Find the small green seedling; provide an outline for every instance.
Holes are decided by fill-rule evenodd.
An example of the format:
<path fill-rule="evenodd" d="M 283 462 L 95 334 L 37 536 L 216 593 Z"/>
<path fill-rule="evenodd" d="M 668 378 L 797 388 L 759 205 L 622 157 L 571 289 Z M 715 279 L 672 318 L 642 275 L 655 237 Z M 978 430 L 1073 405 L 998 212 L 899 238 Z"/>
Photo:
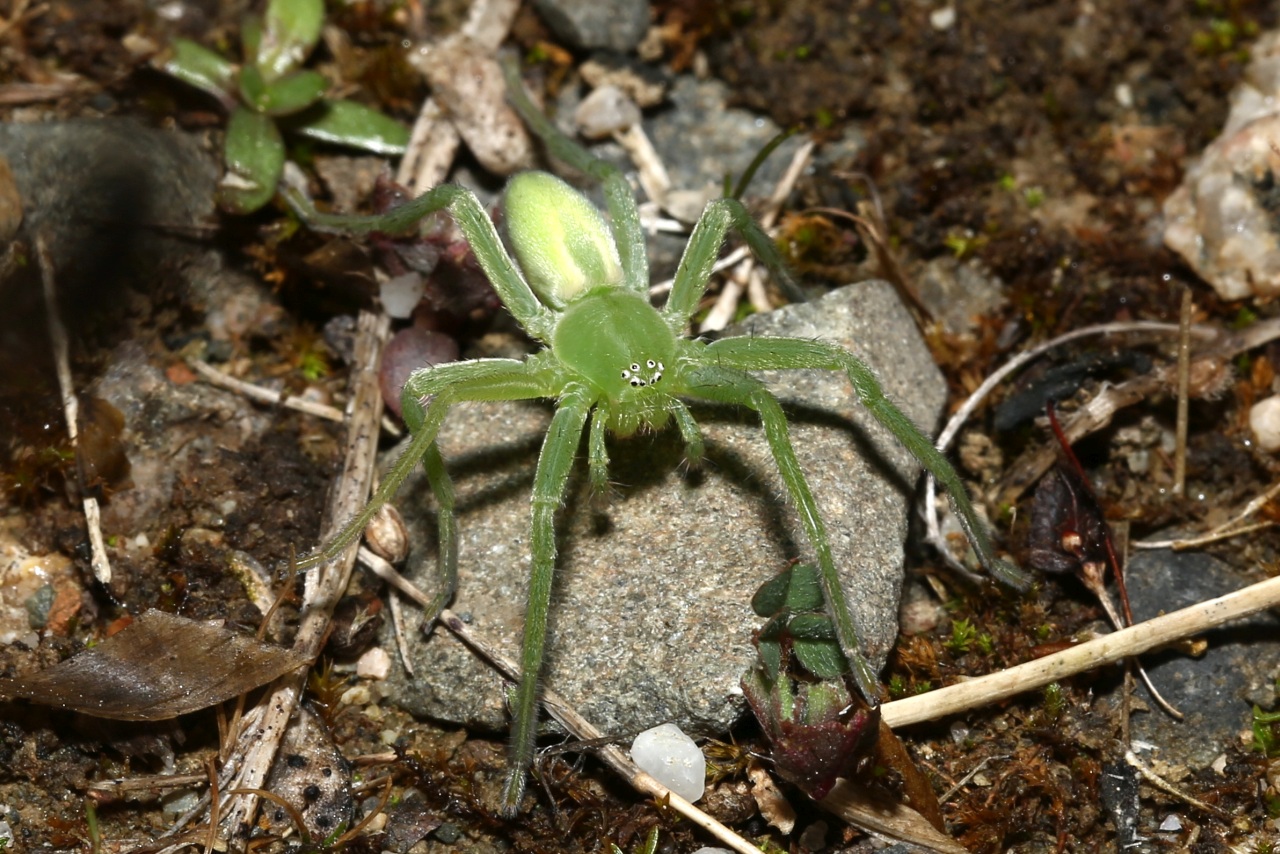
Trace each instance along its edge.
<path fill-rule="evenodd" d="M 646 838 L 633 849 L 633 854 L 655 854 L 659 840 L 659 828 L 656 826 L 651 828 Z M 626 854 L 616 844 L 610 843 L 611 854 Z"/>
<path fill-rule="evenodd" d="M 752 600 L 753 611 L 768 621 L 756 635 L 757 651 L 767 679 L 776 681 L 784 664 L 787 652 L 793 653 L 803 668 L 820 679 L 835 679 L 849 669 L 840 648 L 834 625 L 825 610 L 821 578 L 817 568 L 811 564 L 798 564 L 780 573 L 760 587 Z"/>
<path fill-rule="evenodd" d="M 778 574 L 760 587 L 752 600 L 753 611 L 768 621 L 754 636 L 759 660 L 744 674 L 741 685 L 746 698 L 772 748 L 772 760 L 778 774 L 820 801 L 833 787 L 837 778 L 855 776 L 869 761 L 879 733 L 879 710 L 853 697 L 844 678 L 850 665 L 841 651 L 833 622 L 825 608 L 821 573 L 813 564 L 797 564 Z"/>
<path fill-rule="evenodd" d="M 219 190 L 222 206 L 235 213 L 249 213 L 265 205 L 274 196 L 286 159 L 283 131 L 321 141 L 388 155 L 404 153 L 409 133 L 399 122 L 356 102 L 324 98 L 329 83 L 323 75 L 301 67 L 318 42 L 324 19 L 324 0 L 269 0 L 264 17 L 246 16 L 242 24 L 243 64 L 239 65 L 188 39 L 175 39 L 159 66 L 166 73 L 216 97 L 230 114 L 223 155 L 228 170 Z"/>
<path fill-rule="evenodd" d="M 675 424 L 694 463 L 703 456 L 703 436 L 685 400 L 741 405 L 758 413 L 766 439 L 816 558 L 817 575 L 837 647 L 849 666 L 857 689 L 873 707 L 882 693 L 875 672 L 860 650 L 859 638 L 816 502 L 794 452 L 783 407 L 752 372 L 785 369 L 831 370 L 845 373 L 860 401 L 949 491 L 962 524 L 982 563 L 1002 581 L 1023 589 L 1029 581 L 1016 567 L 998 558 L 956 472 L 930 441 L 884 394 L 871 369 L 843 349 L 825 341 L 794 338 L 731 337 L 709 342 L 684 336 L 706 290 L 713 265 L 729 231 L 734 229 L 779 278 L 787 276 L 777 248 L 738 200 L 726 198 L 710 202 L 694 228 L 664 308 L 651 305 L 645 239 L 631 187 L 616 167 L 597 159 L 555 129 L 530 103 L 515 68 L 506 69 L 512 103 L 553 155 L 603 183 L 608 220 L 571 186 L 544 172 L 525 172 L 511 179 L 502 205 L 510 255 L 490 218 L 471 191 L 452 185 L 440 186 L 388 214 L 375 217 L 320 216 L 300 194 L 286 190 L 285 197 L 312 227 L 344 232 L 407 233 L 427 214 L 443 209 L 451 213 L 507 309 L 543 350 L 522 360 L 490 358 L 433 366 L 416 371 L 404 386 L 401 407 L 414 438 L 366 508 L 338 536 L 298 566 L 310 567 L 340 556 L 421 459 L 439 508 L 439 568 L 448 596 L 456 577 L 457 537 L 453 489 L 435 440 L 451 406 L 464 401 L 554 400 L 556 409 L 539 454 L 532 493 L 531 576 L 521 655 L 521 678 L 514 696 L 510 774 L 504 792 L 504 811 L 517 811 L 534 748 L 538 678 L 541 673 L 556 555 L 554 520 L 585 428 L 588 433 L 587 465 L 591 482 L 601 490 L 608 484 L 607 433 L 626 436 Z"/>
<path fill-rule="evenodd" d="M 1274 725 L 1280 723 L 1280 712 L 1264 712 L 1255 704 L 1252 711 L 1252 720 L 1253 748 L 1268 758 L 1272 758 L 1280 754 L 1280 739 L 1277 735 Z"/>

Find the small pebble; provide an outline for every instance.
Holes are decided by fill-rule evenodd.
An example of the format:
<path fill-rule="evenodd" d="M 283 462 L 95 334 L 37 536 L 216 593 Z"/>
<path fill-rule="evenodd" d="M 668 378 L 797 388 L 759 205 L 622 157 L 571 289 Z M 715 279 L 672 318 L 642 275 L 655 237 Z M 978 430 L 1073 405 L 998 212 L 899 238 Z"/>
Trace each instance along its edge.
<path fill-rule="evenodd" d="M 380 647 L 371 647 L 358 660 L 356 664 L 356 671 L 358 676 L 365 679 L 382 680 L 386 679 L 390 669 L 391 661 L 389 654 Z"/>
<path fill-rule="evenodd" d="M 1260 447 L 1269 452 L 1280 450 L 1280 394 L 1265 399 L 1255 404 L 1251 409 L 1249 415 L 1249 425 Z"/>
<path fill-rule="evenodd" d="M 615 132 L 624 131 L 639 122 L 641 117 L 639 108 L 621 89 L 613 85 L 603 85 L 593 90 L 579 105 L 574 114 L 574 121 L 580 133 L 588 139 L 603 139 Z"/>
<path fill-rule="evenodd" d="M 705 786 L 706 766 L 705 757 L 694 741 L 675 725 L 667 723 L 638 734 L 631 747 L 631 756 L 636 765 L 648 773 L 676 794 L 694 803 L 703 796 Z"/>
<path fill-rule="evenodd" d="M 172 792 L 162 799 L 162 811 L 168 821 L 174 820 L 178 817 L 192 810 L 200 803 L 200 793 L 194 790 L 183 789 Z"/>
<path fill-rule="evenodd" d="M 384 309 L 389 316 L 396 319 L 408 319 L 425 291 L 425 282 L 422 275 L 414 270 L 401 275 L 391 278 L 380 285 L 380 296 Z"/>
<path fill-rule="evenodd" d="M 930 14 L 930 23 L 933 28 L 938 31 L 945 31 L 950 29 L 955 25 L 956 17 L 956 8 L 952 5 L 948 5 L 941 8 L 934 10 Z"/>

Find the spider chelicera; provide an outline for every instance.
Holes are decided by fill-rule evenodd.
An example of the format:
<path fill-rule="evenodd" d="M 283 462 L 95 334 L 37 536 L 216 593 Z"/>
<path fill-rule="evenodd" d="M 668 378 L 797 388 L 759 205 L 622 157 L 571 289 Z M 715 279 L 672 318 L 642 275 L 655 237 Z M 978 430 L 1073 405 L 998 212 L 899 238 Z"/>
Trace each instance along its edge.
<path fill-rule="evenodd" d="M 527 171 L 510 179 L 502 203 L 509 254 L 490 217 L 470 191 L 455 185 L 439 186 L 384 216 L 360 217 L 319 214 L 295 193 L 288 200 L 312 227 L 333 231 L 405 234 L 430 212 L 449 211 L 508 311 L 543 349 L 524 359 L 481 359 L 428 367 L 415 372 L 403 387 L 402 410 L 413 437 L 369 504 L 336 538 L 298 564 L 303 569 L 334 558 L 350 544 L 421 459 L 439 509 L 439 567 L 449 592 L 456 577 L 457 535 L 452 486 L 435 439 L 451 406 L 459 402 L 551 399 L 557 404 L 538 459 L 532 495 L 531 574 L 521 655 L 521 678 L 514 695 L 509 777 L 504 789 L 504 810 L 516 811 L 534 751 L 538 677 L 542 667 L 556 554 L 554 522 L 584 430 L 589 422 L 587 463 L 591 484 L 603 490 L 608 478 L 606 435 L 663 429 L 673 422 L 684 440 L 690 462 L 703 456 L 703 438 L 685 400 L 742 405 L 758 413 L 767 442 L 812 547 L 839 642 L 859 692 L 874 706 L 881 696 L 876 674 L 865 658 L 813 494 L 794 454 L 783 408 L 752 371 L 804 368 L 845 372 L 859 401 L 949 490 L 956 513 L 980 561 L 1000 580 L 1023 589 L 1028 580 L 1015 566 L 998 558 L 956 472 L 924 433 L 887 398 L 869 367 L 840 347 L 815 339 L 731 336 L 710 343 L 685 336 L 728 232 L 734 229 L 776 276 L 788 276 L 777 249 L 739 201 L 727 198 L 710 202 L 692 231 L 664 307 L 651 305 L 645 240 L 631 186 L 614 166 L 598 159 L 557 130 L 528 100 L 515 67 L 505 69 L 512 104 L 555 157 L 602 182 L 608 218 L 565 182 L 545 172 Z"/>

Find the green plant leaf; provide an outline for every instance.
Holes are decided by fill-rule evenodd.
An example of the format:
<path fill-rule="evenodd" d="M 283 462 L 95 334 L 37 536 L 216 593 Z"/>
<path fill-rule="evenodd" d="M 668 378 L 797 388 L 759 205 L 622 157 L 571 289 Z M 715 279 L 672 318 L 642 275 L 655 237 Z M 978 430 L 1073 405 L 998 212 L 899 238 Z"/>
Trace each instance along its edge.
<path fill-rule="evenodd" d="M 245 107 L 238 107 L 233 111 L 228 124 L 224 154 L 228 171 L 219 187 L 219 200 L 223 207 L 234 213 L 249 213 L 265 205 L 274 196 L 285 160 L 285 149 L 282 137 L 272 118 Z"/>
<path fill-rule="evenodd" d="M 265 113 L 265 109 L 262 105 L 266 98 L 267 83 L 255 65 L 245 65 L 241 70 L 238 76 L 239 91 L 242 102 L 256 112 Z"/>
<path fill-rule="evenodd" d="M 825 601 L 817 568 L 811 564 L 797 564 L 787 568 L 764 583 L 752 598 L 752 608 L 757 615 L 767 618 L 784 610 L 797 611 L 822 611 Z"/>
<path fill-rule="evenodd" d="M 821 611 L 824 607 L 824 596 L 817 567 L 812 564 L 797 564 L 792 568 L 790 584 L 788 588 L 786 606 L 793 611 Z"/>
<path fill-rule="evenodd" d="M 781 647 L 779 642 L 770 640 L 762 640 L 757 643 L 757 653 L 760 665 L 763 669 L 768 680 L 773 681 L 778 678 L 781 667 Z"/>
<path fill-rule="evenodd" d="M 763 618 L 769 618 L 780 612 L 786 606 L 787 594 L 793 569 L 789 567 L 768 580 L 758 588 L 751 601 L 753 612 Z"/>
<path fill-rule="evenodd" d="M 363 149 L 378 154 L 393 156 L 403 154 L 408 144 L 409 132 L 405 126 L 375 110 L 348 100 L 324 100 L 313 108 L 292 118 L 288 126 L 291 131 L 315 140 Z"/>
<path fill-rule="evenodd" d="M 172 42 L 169 56 L 160 66 L 163 71 L 187 84 L 207 92 L 224 101 L 231 97 L 234 87 L 235 65 L 215 52 L 187 39 L 177 38 Z"/>
<path fill-rule="evenodd" d="M 240 87 L 243 98 L 255 111 L 278 117 L 300 112 L 320 100 L 328 87 L 328 81 L 322 74 L 307 70 L 294 72 L 269 83 L 264 80 L 258 70 L 252 66 L 246 66 L 240 73 Z"/>
<path fill-rule="evenodd" d="M 309 55 L 319 38 L 324 20 L 324 0 L 270 0 L 267 7 L 260 39 L 255 47 L 253 63 L 257 65 L 265 80 L 271 82 L 300 67 Z"/>
<path fill-rule="evenodd" d="M 835 629 L 829 617 L 821 613 L 803 613 L 792 617 L 788 625 L 788 631 L 795 639 L 834 641 L 836 637 Z"/>
<path fill-rule="evenodd" d="M 776 641 L 780 639 L 787 628 L 789 614 L 782 612 L 769 619 L 756 635 L 757 640 L 763 640 Z"/>
<path fill-rule="evenodd" d="M 833 640 L 810 640 L 797 638 L 793 645 L 793 650 L 800 664 L 811 673 L 822 679 L 834 679 L 840 676 L 847 668 L 845 659 L 839 648 L 838 643 Z"/>
<path fill-rule="evenodd" d="M 241 34 L 242 57 L 245 65 L 251 65 L 256 64 L 263 33 L 263 22 L 260 15 L 252 14 L 246 14 L 241 20 Z"/>

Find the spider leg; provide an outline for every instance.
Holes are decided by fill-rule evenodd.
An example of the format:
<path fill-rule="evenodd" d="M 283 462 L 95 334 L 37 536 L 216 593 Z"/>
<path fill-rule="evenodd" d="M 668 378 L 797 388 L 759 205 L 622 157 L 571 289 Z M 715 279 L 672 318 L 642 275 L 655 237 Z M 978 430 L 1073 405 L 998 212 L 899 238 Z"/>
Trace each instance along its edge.
<path fill-rule="evenodd" d="M 610 219 L 610 226 L 619 251 L 626 288 L 647 295 L 649 280 L 647 250 L 632 187 L 617 167 L 590 154 L 587 150 L 564 134 L 531 101 L 525 91 L 518 67 L 514 62 L 503 62 L 503 69 L 510 103 L 526 124 L 542 141 L 551 155 L 601 182 Z"/>
<path fill-rule="evenodd" d="M 669 404 L 669 409 L 681 435 L 686 447 L 686 459 L 691 466 L 696 467 L 701 463 L 705 453 L 705 444 L 701 430 L 689 409 L 678 398 L 672 398 Z"/>
<path fill-rule="evenodd" d="M 590 409 L 595 401 L 593 393 L 583 385 L 572 382 L 561 396 L 540 453 L 533 486 L 531 543 L 532 565 L 521 652 L 521 677 L 515 693 L 508 776 L 504 788 L 502 811 L 509 816 L 517 813 L 534 752 L 536 734 L 538 681 L 544 656 L 548 616 L 556 557 L 554 516 L 562 501 L 567 481 Z"/>
<path fill-rule="evenodd" d="M 931 440 L 895 405 L 886 397 L 878 380 L 866 364 L 842 348 L 827 342 L 795 338 L 738 337 L 719 340 L 708 345 L 705 357 L 718 365 L 746 370 L 817 369 L 845 371 L 859 400 L 936 479 L 946 487 L 960 523 L 982 564 L 999 580 L 1019 590 L 1026 590 L 1030 585 L 1031 579 L 1010 562 L 997 557 L 986 527 L 976 513 L 963 482 L 946 457 L 937 450 Z"/>
<path fill-rule="evenodd" d="M 823 589 L 841 649 L 850 666 L 852 675 L 860 692 L 871 706 L 876 706 L 882 694 L 877 675 L 862 652 L 858 632 L 833 559 L 825 528 L 814 497 L 797 459 L 790 439 L 787 421 L 780 404 L 761 382 L 745 372 L 718 366 L 708 366 L 691 370 L 687 380 L 688 395 L 708 400 L 745 406 L 757 412 L 783 481 L 795 506 L 818 561 Z"/>
<path fill-rule="evenodd" d="M 804 296 L 788 271 L 774 242 L 755 221 L 741 202 L 729 197 L 709 202 L 694 228 L 679 264 L 668 299 L 663 309 L 663 315 L 671 329 L 678 334 L 683 333 L 705 292 L 712 268 L 717 260 L 728 230 L 734 229 L 740 234 L 757 258 L 769 268 L 781 286 L 791 294 L 794 301 L 804 301 Z"/>
<path fill-rule="evenodd" d="M 597 494 L 603 494 L 608 486 L 608 453 L 606 444 L 607 428 L 607 414 L 603 408 L 596 408 L 592 415 L 590 430 L 588 460 L 589 478 L 593 491 Z"/>
<path fill-rule="evenodd" d="M 422 455 L 423 468 L 437 505 L 438 552 L 437 557 L 437 591 L 424 610 L 423 632 L 428 631 L 448 603 L 452 600 L 457 588 L 458 530 L 455 509 L 455 496 L 452 480 L 448 473 L 437 443 L 432 441 Z"/>
<path fill-rule="evenodd" d="M 410 232 L 423 217 L 440 210 L 447 210 L 454 219 L 482 268 L 508 310 L 531 336 L 546 344 L 554 327 L 554 314 L 539 301 L 506 251 L 491 219 L 472 192 L 457 185 L 448 184 L 438 186 L 393 210 L 381 215 L 369 216 L 327 214 L 316 211 L 311 201 L 294 188 L 282 184 L 282 195 L 297 217 L 314 230 L 344 233 L 365 233 L 376 232 L 398 235 Z"/>
<path fill-rule="evenodd" d="M 542 360 L 533 357 L 528 360 L 486 359 L 435 366 L 415 372 L 406 384 L 402 397 L 402 408 L 413 438 L 408 447 L 392 465 L 367 506 L 316 552 L 297 562 L 300 569 L 307 569 L 336 558 L 361 536 L 368 523 L 382 506 L 392 499 L 419 459 L 423 461 L 429 484 L 438 503 L 439 548 L 437 570 L 441 586 L 425 616 L 428 622 L 433 621 L 451 596 L 456 583 L 457 565 L 457 529 L 452 485 L 435 439 L 451 405 L 463 401 L 528 399 L 549 396 Z M 430 398 L 424 408 L 423 398 Z"/>

